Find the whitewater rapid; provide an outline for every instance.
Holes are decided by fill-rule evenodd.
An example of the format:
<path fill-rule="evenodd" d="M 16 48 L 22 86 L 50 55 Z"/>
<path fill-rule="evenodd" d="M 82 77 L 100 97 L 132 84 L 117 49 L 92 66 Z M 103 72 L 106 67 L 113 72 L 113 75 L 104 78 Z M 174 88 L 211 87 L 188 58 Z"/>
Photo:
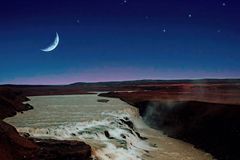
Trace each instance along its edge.
<path fill-rule="evenodd" d="M 90 94 L 88 95 L 52 96 L 43 96 L 29 97 L 31 101 L 29 102 L 35 109 L 17 115 L 17 116 L 6 119 L 7 122 L 15 126 L 19 132 L 25 132 L 30 134 L 30 136 L 40 138 L 51 138 L 63 140 L 76 140 L 83 141 L 92 146 L 92 151 L 93 159 L 106 160 L 160 160 L 209 160 L 213 158 L 208 154 L 196 149 L 192 145 L 167 137 L 160 132 L 152 129 L 146 126 L 139 115 L 138 109 L 118 99 L 106 98 L 109 102 L 99 102 L 100 97 L 94 94 Z"/>

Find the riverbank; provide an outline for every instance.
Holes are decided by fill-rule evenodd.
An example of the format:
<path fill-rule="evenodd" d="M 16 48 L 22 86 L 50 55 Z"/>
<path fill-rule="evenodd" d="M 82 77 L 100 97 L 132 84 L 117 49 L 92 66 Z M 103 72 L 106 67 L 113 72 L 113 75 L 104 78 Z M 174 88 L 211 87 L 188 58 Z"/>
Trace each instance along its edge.
<path fill-rule="evenodd" d="M 23 96 L 21 92 L 12 89 L 6 88 L 0 88 L 0 160 L 19 160 L 24 159 L 28 160 L 45 159 L 76 159 L 87 160 L 91 155 L 91 147 L 83 142 L 75 141 L 71 141 L 49 140 L 51 139 L 45 140 L 37 139 L 25 137 L 21 136 L 17 131 L 16 128 L 7 123 L 3 121 L 5 118 L 15 116 L 19 112 L 27 111 L 33 109 L 33 107 L 27 103 L 22 103 L 29 100 L 27 97 Z"/>

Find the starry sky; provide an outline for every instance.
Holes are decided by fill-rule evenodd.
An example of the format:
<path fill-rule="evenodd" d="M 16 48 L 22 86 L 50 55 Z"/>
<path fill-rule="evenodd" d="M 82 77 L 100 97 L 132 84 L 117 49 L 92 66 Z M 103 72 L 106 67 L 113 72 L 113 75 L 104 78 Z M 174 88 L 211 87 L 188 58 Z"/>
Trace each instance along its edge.
<path fill-rule="evenodd" d="M 116 81 L 142 79 L 180 79 L 213 78 L 240 78 L 240 1 L 226 0 L 115 0 L 23 0 L 2 0 L 0 8 L 0 84 L 66 84 L 74 82 Z M 44 52 L 40 50 L 53 42 L 56 32 L 59 34 L 60 42 L 56 49 L 51 52 Z"/>

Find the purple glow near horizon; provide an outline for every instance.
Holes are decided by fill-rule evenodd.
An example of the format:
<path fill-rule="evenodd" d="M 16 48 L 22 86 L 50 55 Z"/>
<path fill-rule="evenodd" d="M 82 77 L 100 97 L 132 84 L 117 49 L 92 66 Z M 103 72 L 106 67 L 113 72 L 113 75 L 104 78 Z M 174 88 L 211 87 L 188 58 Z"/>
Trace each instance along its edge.
<path fill-rule="evenodd" d="M 114 68 L 116 69 L 110 68 L 112 69 L 98 69 L 86 71 L 82 73 L 78 73 L 76 74 L 72 73 L 58 74 L 54 75 L 38 76 L 26 77 L 18 78 L 4 82 L 0 82 L 0 83 L 5 84 L 39 84 L 46 85 L 50 84 L 54 85 L 63 84 L 69 84 L 77 82 L 95 82 L 118 81 L 137 80 L 148 79 L 160 79 L 164 80 L 179 79 L 191 79 L 214 78 L 237 78 L 239 77 L 235 77 L 236 73 L 229 74 L 228 72 L 222 72 L 224 71 L 214 73 L 195 71 L 183 72 L 179 70 L 178 72 L 169 70 L 159 71 L 153 70 L 155 69 L 141 70 L 132 68 L 118 69 Z M 198 76 L 196 76 L 196 73 L 198 73 Z"/>

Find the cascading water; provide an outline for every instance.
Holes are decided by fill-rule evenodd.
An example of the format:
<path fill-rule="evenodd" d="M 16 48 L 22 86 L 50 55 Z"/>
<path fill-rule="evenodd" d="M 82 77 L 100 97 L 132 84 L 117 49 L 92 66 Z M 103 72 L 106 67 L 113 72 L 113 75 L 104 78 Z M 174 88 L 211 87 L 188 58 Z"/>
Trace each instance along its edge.
<path fill-rule="evenodd" d="M 96 95 L 74 95 L 70 96 L 46 96 L 30 97 L 30 104 L 34 106 L 34 109 L 6 120 L 16 126 L 19 132 L 24 132 L 29 133 L 31 137 L 46 138 L 50 138 L 66 140 L 77 140 L 84 141 L 92 146 L 93 158 L 103 160 L 139 160 L 143 159 L 180 160 L 204 160 L 213 159 L 210 155 L 196 149 L 190 145 L 177 140 L 172 139 L 162 134 L 161 132 L 151 129 L 144 124 L 138 113 L 137 109 L 118 99 L 114 99 L 108 98 L 109 101 L 105 103 L 98 101 L 99 97 Z"/>

